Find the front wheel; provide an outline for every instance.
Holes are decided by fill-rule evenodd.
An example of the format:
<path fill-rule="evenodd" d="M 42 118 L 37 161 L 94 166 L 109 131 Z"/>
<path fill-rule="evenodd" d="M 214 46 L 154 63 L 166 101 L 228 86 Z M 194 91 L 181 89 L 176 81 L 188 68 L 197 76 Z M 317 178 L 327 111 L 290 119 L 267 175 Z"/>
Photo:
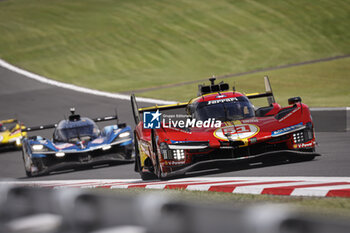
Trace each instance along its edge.
<path fill-rule="evenodd" d="M 135 156 L 134 171 L 139 173 L 141 177 L 142 180 L 152 180 L 157 179 L 156 175 L 153 172 L 149 171 L 141 171 L 143 170 L 141 164 L 140 154 L 139 152 L 138 141 L 135 133 L 134 142 Z M 146 160 L 145 163 L 148 164 L 149 164 L 150 160 Z"/>
<path fill-rule="evenodd" d="M 150 172 L 146 172 L 140 171 L 141 179 L 144 180 L 153 180 L 157 179 L 157 177 L 154 173 Z"/>
<path fill-rule="evenodd" d="M 22 149 L 22 157 L 24 165 L 25 172 L 27 177 L 31 177 L 33 176 L 32 171 L 32 163 L 30 159 L 26 157 L 25 153 Z"/>

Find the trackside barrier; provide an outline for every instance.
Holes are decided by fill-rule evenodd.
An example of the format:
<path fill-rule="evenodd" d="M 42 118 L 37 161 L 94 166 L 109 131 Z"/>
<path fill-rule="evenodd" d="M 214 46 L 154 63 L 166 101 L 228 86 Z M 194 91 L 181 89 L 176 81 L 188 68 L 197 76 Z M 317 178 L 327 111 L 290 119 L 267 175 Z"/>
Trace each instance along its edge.
<path fill-rule="evenodd" d="M 209 204 L 190 203 L 159 194 L 149 193 L 137 196 L 127 196 L 112 192 L 96 192 L 80 189 L 51 189 L 15 186 L 2 184 L 0 188 L 0 233 L 24 232 L 29 233 L 64 233 L 78 233 L 82 232 L 95 233 L 193 233 L 211 233 L 215 232 L 226 233 L 286 233 L 290 232 L 297 233 L 346 233 L 350 228 L 350 223 L 345 219 L 334 219 L 327 217 L 313 216 L 301 213 L 288 206 L 283 205 L 225 206 Z"/>
<path fill-rule="evenodd" d="M 315 127 L 316 132 L 339 132 L 350 131 L 350 107 L 342 107 L 338 108 L 311 108 L 311 113 Z"/>

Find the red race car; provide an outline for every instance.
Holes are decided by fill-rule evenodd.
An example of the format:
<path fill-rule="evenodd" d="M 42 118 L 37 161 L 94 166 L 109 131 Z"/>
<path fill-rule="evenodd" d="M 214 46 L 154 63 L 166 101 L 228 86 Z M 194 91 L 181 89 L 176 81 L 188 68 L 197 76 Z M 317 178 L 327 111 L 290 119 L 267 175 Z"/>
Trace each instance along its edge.
<path fill-rule="evenodd" d="M 302 103 L 300 97 L 293 97 L 288 100 L 289 106 L 283 108 L 275 102 L 268 77 L 265 77 L 266 93 L 243 94 L 234 90 L 229 90 L 229 85 L 223 82 L 215 84 L 215 78 L 210 78 L 211 85 L 199 85 L 198 97 L 192 99 L 188 102 L 169 105 L 138 108 L 134 95 L 131 96 L 131 103 L 136 126 L 134 133 L 135 155 L 135 171 L 141 174 L 142 180 L 173 177 L 191 172 L 206 169 L 218 168 L 222 166 L 241 161 L 253 162 L 270 161 L 277 159 L 288 161 L 296 161 L 311 160 L 321 154 L 315 153 L 315 140 L 314 127 L 308 106 Z M 266 97 L 268 101 L 268 106 L 255 109 L 250 99 Z"/>

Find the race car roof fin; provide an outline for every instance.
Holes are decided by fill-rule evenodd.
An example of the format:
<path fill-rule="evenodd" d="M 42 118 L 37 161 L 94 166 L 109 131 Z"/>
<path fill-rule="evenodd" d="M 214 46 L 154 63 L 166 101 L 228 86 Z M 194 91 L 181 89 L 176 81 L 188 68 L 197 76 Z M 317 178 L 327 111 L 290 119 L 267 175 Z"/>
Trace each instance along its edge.
<path fill-rule="evenodd" d="M 138 112 L 141 113 L 145 111 L 155 110 L 160 109 L 158 110 L 163 110 L 176 109 L 186 107 L 188 104 L 188 102 L 183 102 L 185 103 L 180 103 L 168 105 L 163 105 L 157 106 L 159 105 L 149 107 L 141 108 L 138 109 Z"/>
<path fill-rule="evenodd" d="M 132 111 L 134 119 L 136 126 L 139 123 L 141 118 L 140 119 L 140 114 L 139 109 L 137 104 L 135 95 L 133 94 L 132 93 L 130 97 L 131 103 Z"/>

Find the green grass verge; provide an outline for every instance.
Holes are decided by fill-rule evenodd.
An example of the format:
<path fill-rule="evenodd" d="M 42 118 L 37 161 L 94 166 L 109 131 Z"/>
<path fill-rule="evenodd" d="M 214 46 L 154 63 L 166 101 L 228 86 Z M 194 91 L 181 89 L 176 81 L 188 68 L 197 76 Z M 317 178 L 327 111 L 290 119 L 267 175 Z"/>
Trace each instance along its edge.
<path fill-rule="evenodd" d="M 344 59 L 312 64 L 301 66 L 288 68 L 266 72 L 261 72 L 254 74 L 225 79 L 224 81 L 236 86 L 236 90 L 244 93 L 265 92 L 263 76 L 269 75 L 272 88 L 277 102 L 283 105 L 287 105 L 288 98 L 295 96 L 301 96 L 304 103 L 314 107 L 341 106 L 349 106 L 350 102 L 350 78 L 348 78 L 350 71 L 350 58 Z M 156 90 L 142 93 L 146 97 L 153 97 L 162 98 L 167 100 L 186 101 L 194 97 L 197 92 L 198 88 L 196 84 L 190 84 L 181 86 Z M 266 105 L 268 101 L 264 98 L 252 102 L 257 105 Z"/>
<path fill-rule="evenodd" d="M 350 31 L 348 27 L 350 20 L 350 2 L 341 0 L 311 0 L 307 1 L 297 0 L 276 1 L 272 0 L 255 1 L 209 0 L 194 1 L 180 0 L 176 1 L 136 0 L 123 1 L 105 0 L 56 0 L 52 1 L 38 0 L 0 1 L 0 57 L 18 66 L 39 74 L 61 81 L 112 92 L 119 92 L 171 83 L 205 78 L 214 74 L 218 75 L 241 72 L 350 53 Z M 324 83 L 333 83 L 327 86 L 328 91 L 334 93 L 343 88 L 342 82 L 331 82 L 336 79 L 347 79 L 348 74 L 340 71 L 350 66 L 348 64 L 332 67 L 331 75 L 322 77 Z M 319 78 L 319 72 L 308 73 L 299 66 L 299 77 L 306 77 L 313 82 Z M 320 107 L 327 101 L 329 106 L 342 105 L 321 96 Z M 276 90 L 287 85 L 274 80 L 274 86 Z M 181 90 L 174 99 L 186 92 Z M 310 85 L 309 92 L 315 92 Z M 340 94 L 338 101 L 345 97 Z"/>
<path fill-rule="evenodd" d="M 336 215 L 350 217 L 350 198 L 322 197 L 296 197 L 288 196 L 266 195 L 236 194 L 219 192 L 197 191 L 175 190 L 152 190 L 141 188 L 134 188 L 132 189 L 114 189 L 110 192 L 123 195 L 136 195 L 154 192 L 159 195 L 164 194 L 179 200 L 184 201 L 199 203 L 223 204 L 227 206 L 236 206 L 242 204 L 288 204 L 294 207 L 298 208 L 302 211 L 327 215 Z M 96 191 L 106 192 L 106 189 L 100 189 Z"/>

